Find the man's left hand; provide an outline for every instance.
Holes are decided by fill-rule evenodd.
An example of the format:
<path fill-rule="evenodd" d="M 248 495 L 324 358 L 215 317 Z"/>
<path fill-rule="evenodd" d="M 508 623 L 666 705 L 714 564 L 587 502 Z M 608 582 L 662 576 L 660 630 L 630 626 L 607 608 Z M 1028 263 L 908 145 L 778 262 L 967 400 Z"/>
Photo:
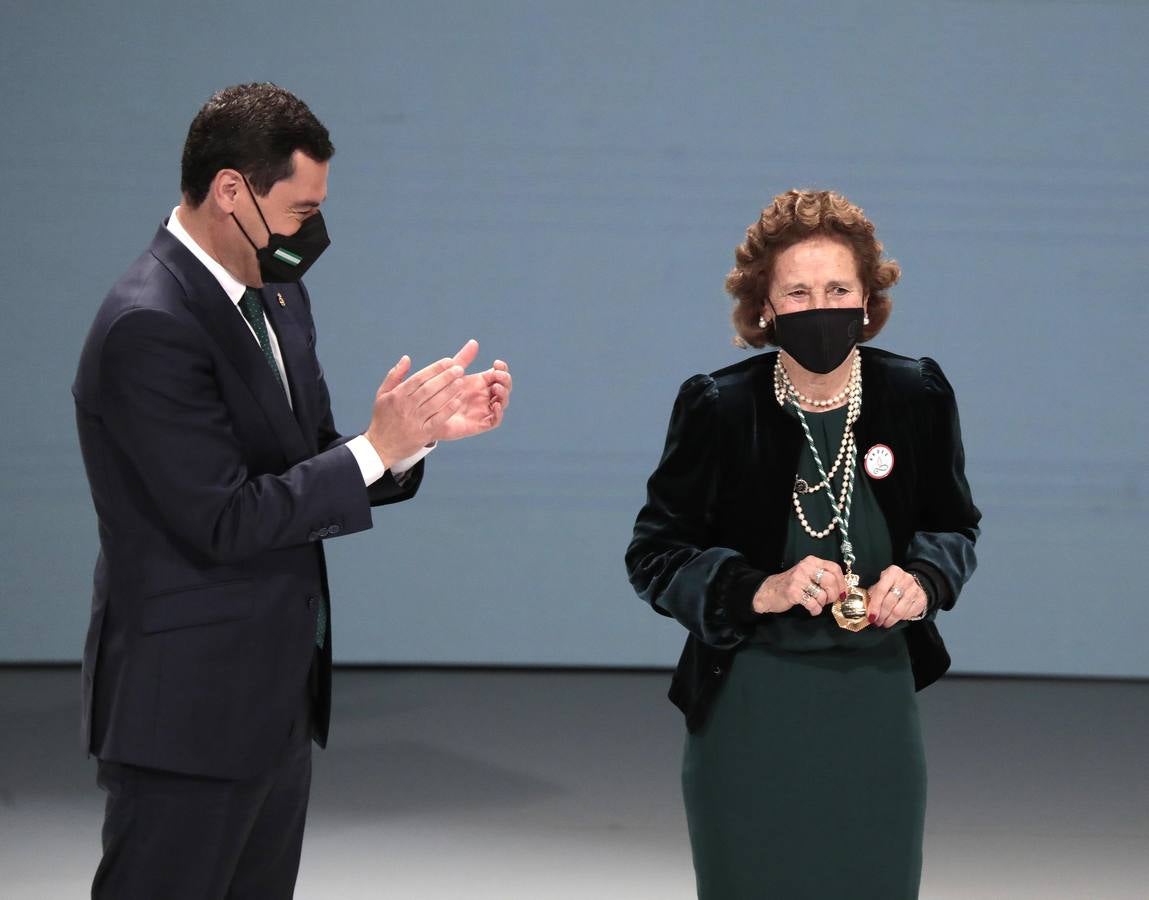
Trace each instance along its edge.
<path fill-rule="evenodd" d="M 458 410 L 443 423 L 434 436 L 437 440 L 450 441 L 464 438 L 490 431 L 500 425 L 512 392 L 512 379 L 507 364 L 501 360 L 495 360 L 491 368 L 483 372 L 465 376 L 461 379 L 462 391 L 459 396 L 462 402 Z M 469 340 L 455 356 L 453 362 L 465 368 L 476 358 L 479 346 L 477 341 Z"/>

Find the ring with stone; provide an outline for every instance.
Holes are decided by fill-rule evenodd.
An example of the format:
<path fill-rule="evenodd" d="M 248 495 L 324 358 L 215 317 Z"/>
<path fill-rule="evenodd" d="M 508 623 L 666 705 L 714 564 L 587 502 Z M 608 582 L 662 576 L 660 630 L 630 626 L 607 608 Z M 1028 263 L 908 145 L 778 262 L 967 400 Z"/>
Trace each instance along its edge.
<path fill-rule="evenodd" d="M 816 586 L 820 585 L 821 578 L 825 575 L 825 568 L 819 568 L 814 575 L 813 582 Z"/>
<path fill-rule="evenodd" d="M 900 599 L 903 595 L 903 590 L 895 586 L 895 587 L 891 588 L 891 593 L 893 593 L 896 598 Z"/>

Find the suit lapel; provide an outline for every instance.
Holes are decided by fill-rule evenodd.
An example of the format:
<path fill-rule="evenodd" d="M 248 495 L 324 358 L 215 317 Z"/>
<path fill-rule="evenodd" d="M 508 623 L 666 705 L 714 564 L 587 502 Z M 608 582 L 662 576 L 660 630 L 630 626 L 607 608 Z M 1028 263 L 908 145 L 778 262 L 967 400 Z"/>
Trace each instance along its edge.
<path fill-rule="evenodd" d="M 315 426 L 315 416 L 312 406 L 313 392 L 306 387 L 309 382 L 308 374 L 311 370 L 310 353 L 306 336 L 294 314 L 296 292 L 283 285 L 263 287 L 264 305 L 278 341 L 286 370 L 294 414 L 302 434 L 312 454 L 316 451 Z"/>
<path fill-rule="evenodd" d="M 209 271 L 162 225 L 151 247 L 153 255 L 173 273 L 184 288 L 188 307 L 216 342 L 250 390 L 282 448 L 289 466 L 311 456 L 301 430 L 281 387 L 241 314 Z"/>

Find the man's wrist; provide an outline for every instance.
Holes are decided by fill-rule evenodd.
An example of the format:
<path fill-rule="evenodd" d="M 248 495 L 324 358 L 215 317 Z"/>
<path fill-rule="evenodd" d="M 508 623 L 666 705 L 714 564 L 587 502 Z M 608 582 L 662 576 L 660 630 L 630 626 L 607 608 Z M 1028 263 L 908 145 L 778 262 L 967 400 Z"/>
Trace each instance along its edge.
<path fill-rule="evenodd" d="M 413 454 L 396 461 L 390 469 L 393 475 L 397 477 L 404 474 L 413 468 L 433 450 L 437 446 L 437 442 L 432 442 L 425 445 Z"/>
<path fill-rule="evenodd" d="M 365 485 L 369 486 L 380 479 L 389 469 L 387 463 L 367 434 L 353 438 L 345 445 L 353 453 L 362 475 Z"/>

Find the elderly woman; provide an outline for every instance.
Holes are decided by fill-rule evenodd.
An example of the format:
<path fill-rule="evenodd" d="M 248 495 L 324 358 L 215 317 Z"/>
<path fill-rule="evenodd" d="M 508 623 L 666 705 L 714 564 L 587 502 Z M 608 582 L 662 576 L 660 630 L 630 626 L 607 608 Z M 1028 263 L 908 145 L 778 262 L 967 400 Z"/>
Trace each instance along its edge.
<path fill-rule="evenodd" d="M 876 336 L 889 317 L 899 265 L 886 258 L 863 211 L 835 192 L 790 191 L 775 198 L 748 230 L 725 284 L 734 301 L 733 320 L 742 345 L 781 347 L 681 385 L 662 457 L 651 479 L 626 557 L 631 584 L 656 611 L 676 619 L 690 632 L 669 693 L 686 717 L 683 788 L 699 897 L 708 900 L 749 898 L 891 900 L 918 896 L 927 774 L 914 692 L 938 679 L 950 663 L 933 619 L 950 608 L 973 571 L 980 514 L 970 498 L 954 394 L 937 363 L 858 346 Z"/>

